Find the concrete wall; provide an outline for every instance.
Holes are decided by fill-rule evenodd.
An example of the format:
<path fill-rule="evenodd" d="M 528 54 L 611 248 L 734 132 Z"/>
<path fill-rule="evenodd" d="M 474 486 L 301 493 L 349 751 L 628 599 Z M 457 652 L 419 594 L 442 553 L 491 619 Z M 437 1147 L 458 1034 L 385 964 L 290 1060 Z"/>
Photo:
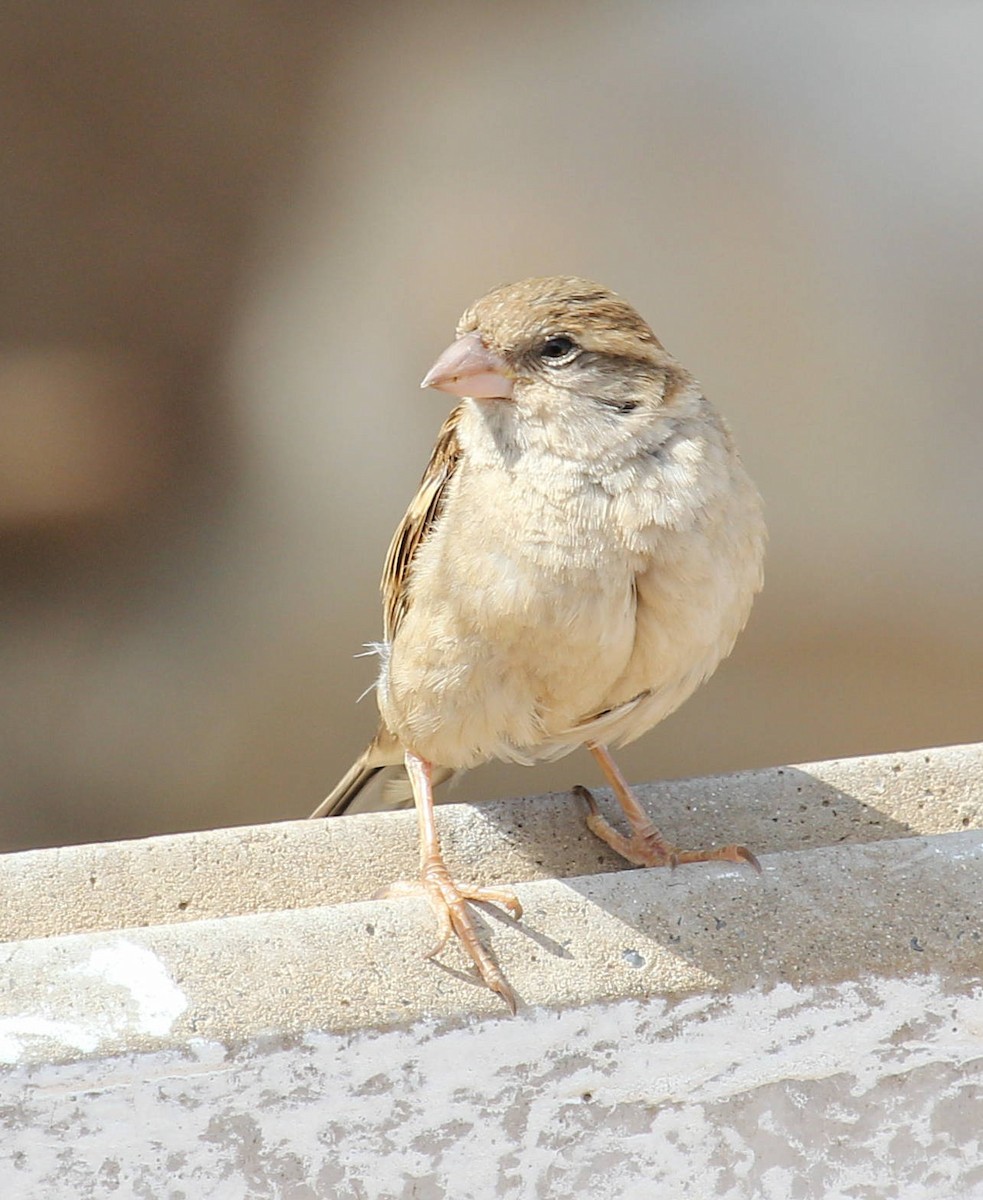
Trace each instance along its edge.
<path fill-rule="evenodd" d="M 435 930 L 422 901 L 366 901 L 376 886 L 415 869 L 413 814 L 368 815 L 325 824 L 291 823 L 5 856 L 0 862 L 5 987 L 0 995 L 1 1112 L 0 1195 L 20 1197 L 357 1197 L 388 1198 L 581 1197 L 983 1197 L 981 1061 L 983 1057 L 983 746 L 799 766 L 639 789 L 669 836 L 687 845 L 739 838 L 761 854 L 763 875 L 727 865 L 684 866 L 675 872 L 626 870 L 583 830 L 581 805 L 565 795 L 441 809 L 448 861 L 462 878 L 515 883 L 526 912 L 521 924 L 485 908 L 481 927 L 522 1000 L 514 1019 L 475 980 L 456 946 L 426 962 Z"/>

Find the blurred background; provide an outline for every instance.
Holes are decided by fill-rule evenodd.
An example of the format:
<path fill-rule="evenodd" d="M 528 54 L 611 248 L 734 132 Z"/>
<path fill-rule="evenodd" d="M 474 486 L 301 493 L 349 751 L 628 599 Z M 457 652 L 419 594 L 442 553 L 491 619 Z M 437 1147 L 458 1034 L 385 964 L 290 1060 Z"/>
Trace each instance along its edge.
<path fill-rule="evenodd" d="M 979 739 L 983 722 L 983 322 L 983 6 L 963 3 L 550 3 L 334 5 L 310 0 L 41 4 L 7 0 L 0 12 L 0 847 L 6 849 L 306 816 L 373 732 L 372 660 L 353 656 L 381 631 L 376 585 L 390 534 L 412 494 L 450 399 L 417 386 L 466 304 L 497 283 L 534 274 L 583 273 L 630 298 L 728 416 L 767 504 L 771 538 L 766 588 L 733 657 L 685 708 L 621 756 L 629 777 L 648 779 Z M 588 754 L 544 768 L 484 767 L 458 788 L 458 799 L 536 792 L 597 779 Z"/>

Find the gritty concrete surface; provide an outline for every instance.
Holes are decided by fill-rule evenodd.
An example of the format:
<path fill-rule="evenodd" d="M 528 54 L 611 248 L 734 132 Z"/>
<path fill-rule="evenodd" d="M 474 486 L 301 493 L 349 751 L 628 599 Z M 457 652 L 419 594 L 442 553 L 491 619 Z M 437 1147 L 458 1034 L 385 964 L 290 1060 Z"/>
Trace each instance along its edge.
<path fill-rule="evenodd" d="M 521 923 L 483 907 L 479 924 L 522 1000 L 516 1019 L 481 987 L 456 946 L 427 962 L 434 922 L 422 900 L 359 901 L 378 884 L 413 869 L 413 818 L 394 814 L 8 856 L 2 888 L 13 938 L 0 946 L 4 983 L 0 998 L 0 1195 L 20 1197 L 314 1198 L 657 1197 L 983 1197 L 983 886 L 983 747 L 959 747 L 640 789 L 671 835 L 688 843 L 741 838 L 761 853 L 763 872 L 712 863 L 666 871 L 618 870 L 581 831 L 578 807 L 562 797 L 443 809 L 438 817 L 468 878 L 515 883 L 526 912 Z M 27 919 L 33 870 L 36 925 Z M 267 879 L 286 870 L 313 877 Z"/>
<path fill-rule="evenodd" d="M 394 879 L 414 876 L 418 868 L 415 816 L 410 812 L 362 815 L 339 821 L 301 821 L 0 855 L 0 937 L 2 941 L 312 907 L 367 898 Z M 636 790 L 663 831 L 684 847 L 743 841 L 759 854 L 983 828 L 983 745 L 971 745 L 774 768 L 731 775 L 642 785 Z M 512 882 L 596 874 L 625 868 L 625 863 L 585 829 L 583 803 L 566 793 L 498 801 L 477 806 L 444 805 L 438 814 L 447 860 L 465 879 Z M 617 807 L 598 789 L 602 808 L 616 821 Z"/>

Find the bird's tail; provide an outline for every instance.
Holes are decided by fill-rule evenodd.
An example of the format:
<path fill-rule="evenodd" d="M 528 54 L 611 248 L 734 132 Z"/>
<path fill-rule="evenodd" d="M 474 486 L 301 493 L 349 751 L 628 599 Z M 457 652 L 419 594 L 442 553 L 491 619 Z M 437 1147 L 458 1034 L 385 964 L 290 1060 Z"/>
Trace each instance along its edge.
<path fill-rule="evenodd" d="M 364 788 L 383 768 L 384 764 L 372 762 L 375 747 L 373 742 L 349 769 L 322 803 L 310 814 L 311 818 L 339 816 L 346 812 Z"/>
<path fill-rule="evenodd" d="M 333 817 L 356 811 L 382 811 L 412 806 L 413 796 L 405 770 L 401 764 L 402 753 L 384 730 L 379 734 L 350 768 L 323 802 L 310 814 L 310 818 Z M 453 770 L 434 765 L 432 777 L 435 787 L 456 775 Z M 368 795 L 364 794 L 366 787 L 382 773 L 382 787 L 372 787 Z"/>

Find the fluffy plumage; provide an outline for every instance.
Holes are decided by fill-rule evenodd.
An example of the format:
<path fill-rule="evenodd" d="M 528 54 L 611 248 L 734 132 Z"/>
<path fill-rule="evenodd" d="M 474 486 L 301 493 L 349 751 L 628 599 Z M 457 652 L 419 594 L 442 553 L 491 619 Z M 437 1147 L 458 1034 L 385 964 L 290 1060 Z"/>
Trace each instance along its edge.
<path fill-rule="evenodd" d="M 464 397 L 445 422 L 416 495 L 394 536 L 383 573 L 384 644 L 377 693 L 381 725 L 371 745 L 315 815 L 344 812 L 377 769 L 415 758 L 442 776 L 496 758 L 526 763 L 555 758 L 585 744 L 599 757 L 641 735 L 677 708 L 729 653 L 761 585 L 765 534 L 760 499 L 741 462 L 728 429 L 690 374 L 666 351 L 644 320 L 619 296 L 584 279 L 558 277 L 528 280 L 493 290 L 466 311 L 456 338 L 424 382 Z"/>
<path fill-rule="evenodd" d="M 691 377 L 664 349 L 643 319 L 622 298 L 588 281 L 563 277 L 529 280 L 495 290 L 467 310 L 458 326 L 459 337 L 476 331 L 512 374 L 512 400 L 463 400 L 444 423 L 418 491 L 393 538 L 383 571 L 384 645 L 378 696 L 383 725 L 360 765 L 367 770 L 401 762 L 404 745 L 451 771 L 499 757 L 526 763 L 557 757 L 593 739 L 620 746 L 638 737 L 678 707 L 729 653 L 761 583 L 764 536 L 760 499 L 741 464 L 728 430 Z M 546 340 L 563 336 L 580 348 L 569 361 L 555 365 L 540 355 Z M 355 797 L 349 780 L 318 813 L 343 811 Z"/>

